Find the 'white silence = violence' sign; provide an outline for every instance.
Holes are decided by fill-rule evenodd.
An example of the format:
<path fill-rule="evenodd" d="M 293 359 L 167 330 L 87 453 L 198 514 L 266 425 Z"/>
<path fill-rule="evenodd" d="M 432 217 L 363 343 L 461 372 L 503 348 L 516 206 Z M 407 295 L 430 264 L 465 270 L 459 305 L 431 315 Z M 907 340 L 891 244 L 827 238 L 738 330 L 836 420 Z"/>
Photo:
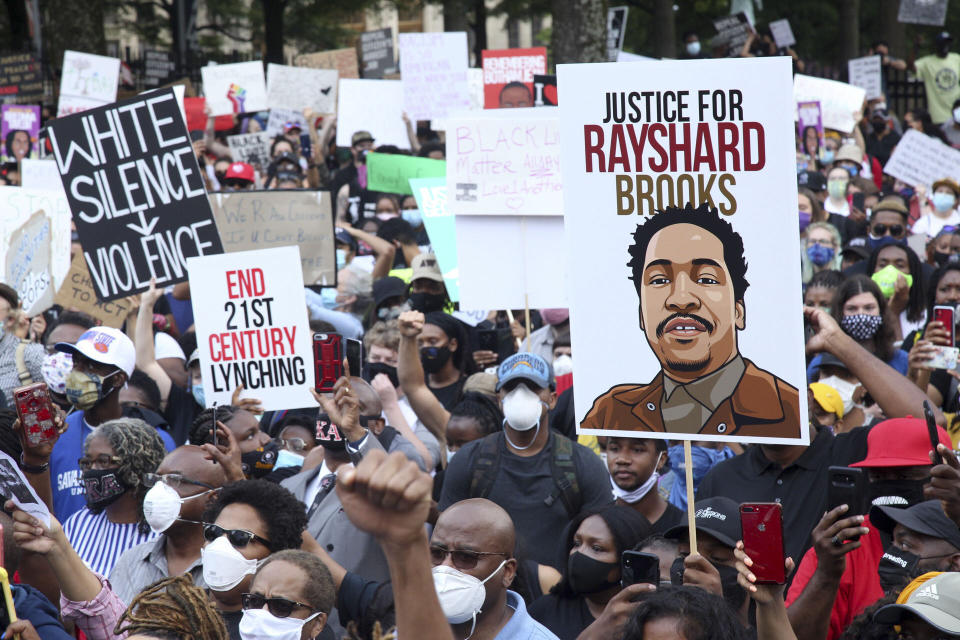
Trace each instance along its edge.
<path fill-rule="evenodd" d="M 198 164 L 173 90 L 167 89 L 52 121 L 48 128 L 50 141 L 98 298 L 109 301 L 146 290 L 152 277 L 162 286 L 187 280 L 186 261 L 188 257 L 223 253 Z"/>

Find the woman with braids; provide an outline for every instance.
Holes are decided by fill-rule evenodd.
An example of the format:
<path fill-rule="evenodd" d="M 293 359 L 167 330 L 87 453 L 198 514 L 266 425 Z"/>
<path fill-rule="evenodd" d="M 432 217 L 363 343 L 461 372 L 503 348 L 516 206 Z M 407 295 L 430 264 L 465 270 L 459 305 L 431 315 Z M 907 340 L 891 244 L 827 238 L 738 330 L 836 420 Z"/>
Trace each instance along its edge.
<path fill-rule="evenodd" d="M 159 581 L 138 595 L 120 618 L 115 629 L 115 638 L 139 638 L 155 640 L 226 640 L 228 636 L 224 622 L 215 609 L 209 602 L 203 590 L 195 586 L 189 576 L 176 576 Z"/>
<path fill-rule="evenodd" d="M 155 473 L 166 452 L 163 442 L 155 429 L 141 420 L 130 418 L 121 418 L 105 422 L 88 436 L 84 445 L 84 455 L 79 461 L 87 506 L 69 517 L 62 526 L 70 544 L 90 568 L 101 575 L 108 575 L 114 564 L 123 552 L 130 548 L 155 537 L 144 520 L 142 504 L 147 488 L 144 483 L 144 475 Z"/>
<path fill-rule="evenodd" d="M 279 452 L 279 444 L 271 439 L 269 435 L 261 430 L 258 418 L 248 410 L 234 405 L 226 405 L 215 408 L 204 409 L 194 420 L 189 436 L 189 443 L 200 446 L 213 443 L 213 417 L 215 412 L 218 423 L 230 431 L 239 449 L 243 475 L 248 478 L 261 478 L 273 471 Z M 228 445 L 222 433 L 218 445 Z M 231 478 L 228 474 L 228 480 L 237 480 L 240 478 Z"/>
<path fill-rule="evenodd" d="M 446 427 L 447 457 L 448 462 L 463 445 L 498 431 L 502 428 L 503 416 L 498 403 L 494 398 L 478 392 L 467 392 L 452 410 Z"/>

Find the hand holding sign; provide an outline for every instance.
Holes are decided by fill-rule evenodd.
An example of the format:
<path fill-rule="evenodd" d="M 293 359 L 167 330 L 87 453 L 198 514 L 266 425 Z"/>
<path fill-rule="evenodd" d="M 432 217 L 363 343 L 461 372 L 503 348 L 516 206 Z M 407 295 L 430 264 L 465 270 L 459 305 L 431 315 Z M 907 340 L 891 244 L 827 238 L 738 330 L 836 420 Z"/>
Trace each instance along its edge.
<path fill-rule="evenodd" d="M 349 377 L 343 376 L 335 382 L 332 398 L 327 394 L 322 395 L 315 390 L 311 388 L 312 395 L 329 417 L 331 422 L 337 426 L 348 441 L 356 442 L 363 438 L 367 431 L 359 423 L 359 401 L 350 386 Z M 344 359 L 343 371 L 349 370 L 347 360 Z"/>
<path fill-rule="evenodd" d="M 243 384 L 239 384 L 232 394 L 231 405 L 238 407 L 256 415 L 260 415 L 264 413 L 264 411 L 261 400 L 256 398 L 242 398 L 240 397 L 245 388 Z"/>

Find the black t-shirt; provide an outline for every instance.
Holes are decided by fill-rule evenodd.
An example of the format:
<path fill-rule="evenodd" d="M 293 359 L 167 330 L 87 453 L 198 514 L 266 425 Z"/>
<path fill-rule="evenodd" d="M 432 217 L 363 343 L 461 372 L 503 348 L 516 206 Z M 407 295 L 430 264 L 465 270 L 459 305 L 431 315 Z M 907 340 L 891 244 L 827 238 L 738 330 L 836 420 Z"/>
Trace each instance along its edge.
<path fill-rule="evenodd" d="M 202 410 L 195 400 L 192 394 L 185 389 L 175 384 L 171 384 L 166 408 L 163 414 L 169 425 L 170 434 L 178 447 L 187 442 L 192 424 L 197 414 Z"/>
<path fill-rule="evenodd" d="M 890 131 L 884 137 L 879 138 L 873 133 L 867 135 L 865 141 L 867 154 L 876 158 L 881 165 L 885 165 L 889 159 L 893 149 L 899 141 L 900 137 L 896 132 Z"/>
<path fill-rule="evenodd" d="M 651 524 L 651 535 L 658 534 L 664 534 L 666 531 L 674 526 L 685 523 L 685 512 L 672 504 L 668 503 L 667 508 L 660 518 Z"/>
<path fill-rule="evenodd" d="M 240 610 L 238 611 L 219 611 L 220 614 L 226 626 L 230 640 L 242 640 L 239 630 L 239 625 L 244 611 Z"/>
<path fill-rule="evenodd" d="M 462 389 L 465 382 L 465 378 L 461 378 L 456 382 L 448 386 L 436 388 L 427 386 L 448 412 L 454 408 L 460 399 L 462 393 Z"/>
<path fill-rule="evenodd" d="M 575 640 L 595 619 L 589 610 L 585 599 L 581 597 L 575 598 L 560 597 L 554 594 L 546 594 L 537 600 L 529 607 L 528 611 L 531 616 L 550 630 L 561 640 Z"/>

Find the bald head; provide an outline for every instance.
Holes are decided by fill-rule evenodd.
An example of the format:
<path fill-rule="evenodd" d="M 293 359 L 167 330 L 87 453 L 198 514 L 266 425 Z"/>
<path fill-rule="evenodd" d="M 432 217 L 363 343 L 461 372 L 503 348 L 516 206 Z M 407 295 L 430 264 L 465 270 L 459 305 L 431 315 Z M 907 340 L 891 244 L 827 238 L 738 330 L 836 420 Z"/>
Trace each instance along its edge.
<path fill-rule="evenodd" d="M 435 530 L 434 539 L 439 532 L 445 535 L 448 531 L 462 540 L 473 538 L 471 545 L 477 550 L 504 553 L 509 557 L 513 556 L 516 541 L 514 524 L 509 514 L 500 506 L 489 500 L 481 498 L 472 498 L 455 503 L 440 514 Z"/>
<path fill-rule="evenodd" d="M 217 464 L 212 460 L 207 459 L 208 455 L 203 448 L 193 445 L 183 445 L 166 454 L 156 473 L 161 474 L 179 473 L 190 480 L 201 482 L 214 487 L 221 487 L 227 483 L 222 465 Z"/>
<path fill-rule="evenodd" d="M 357 396 L 360 404 L 360 414 L 366 416 L 379 416 L 382 412 L 382 404 L 379 396 L 369 383 L 359 377 L 350 377 L 350 385 L 352 389 Z"/>

